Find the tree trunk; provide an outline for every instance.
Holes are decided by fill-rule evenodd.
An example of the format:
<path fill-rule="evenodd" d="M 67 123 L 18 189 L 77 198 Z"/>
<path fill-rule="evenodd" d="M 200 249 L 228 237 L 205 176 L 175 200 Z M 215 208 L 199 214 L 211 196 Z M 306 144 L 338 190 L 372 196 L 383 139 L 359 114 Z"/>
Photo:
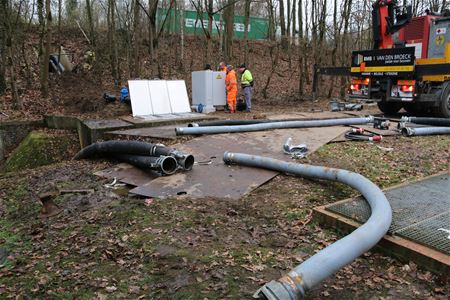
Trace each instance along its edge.
<path fill-rule="evenodd" d="M 249 54 L 249 42 L 248 40 L 249 24 L 250 10 L 251 0 L 245 0 L 244 17 L 244 44 L 245 42 L 244 49 L 244 62 L 245 64 L 249 64 L 248 58 Z"/>
<path fill-rule="evenodd" d="M 291 42 L 295 45 L 296 45 L 296 11 L 296 4 L 295 0 L 293 0 L 292 5 L 292 29 L 291 38 L 292 38 Z"/>
<path fill-rule="evenodd" d="M 279 1 L 279 14 L 281 34 L 281 44 L 283 49 L 287 49 L 287 45 L 286 26 L 284 8 L 284 1 Z"/>
<path fill-rule="evenodd" d="M 206 59 L 207 63 L 211 63 L 212 53 L 212 36 L 213 16 L 213 0 L 205 0 L 205 6 L 207 7 L 208 23 L 207 31 L 208 33 L 206 36 L 207 40 L 206 51 Z"/>
<path fill-rule="evenodd" d="M 275 0 L 267 0 L 268 18 L 268 23 L 269 21 L 268 28 L 268 32 L 269 40 L 271 41 L 275 41 L 275 35 L 276 29 L 275 16 L 274 5 L 273 1 Z"/>
<path fill-rule="evenodd" d="M 6 8 L 4 7 L 5 3 L 2 3 L 0 7 L 0 20 L 2 20 L 0 24 L 0 95 L 3 95 L 5 92 L 7 87 L 6 80 L 6 25 Z"/>
<path fill-rule="evenodd" d="M 38 6 L 38 15 L 39 23 L 40 31 L 39 29 L 40 34 L 39 51 L 40 73 L 40 78 L 41 92 L 43 97 L 48 97 L 48 74 L 49 60 L 47 48 L 47 42 L 44 47 L 44 41 L 46 41 L 48 28 L 45 20 L 44 13 L 44 0 L 38 0 L 37 4 Z"/>
<path fill-rule="evenodd" d="M 89 34 L 89 38 L 91 42 L 93 47 L 95 48 L 96 44 L 96 36 L 94 28 L 93 16 L 92 11 L 92 4 L 90 0 L 86 0 L 86 11 L 88 22 Z"/>
<path fill-rule="evenodd" d="M 138 1 L 135 0 L 133 10 L 134 8 L 133 15 L 133 60 L 134 64 L 133 68 L 132 77 L 140 77 L 140 59 L 139 55 L 140 49 L 140 35 L 141 37 L 140 30 L 140 10 L 139 6 Z"/>
<path fill-rule="evenodd" d="M 111 65 L 111 73 L 114 80 L 114 83 L 116 87 L 120 85 L 120 72 L 119 68 L 118 49 L 116 39 L 115 11 L 115 1 L 109 0 L 108 3 L 108 14 L 109 42 L 110 57 Z"/>
<path fill-rule="evenodd" d="M 299 41 L 298 49 L 299 63 L 299 90 L 298 95 L 299 99 L 301 99 L 303 95 L 304 83 L 304 71 L 303 66 L 304 48 L 304 43 L 305 43 L 303 35 L 303 2 L 302 0 L 298 0 L 298 13 L 299 31 L 298 35 Z"/>
<path fill-rule="evenodd" d="M 343 35 L 341 45 L 341 49 L 342 65 L 345 65 L 347 59 L 345 58 L 347 55 L 346 51 L 347 37 L 350 17 L 352 4 L 352 0 L 347 0 L 347 6 L 344 6 L 344 11 L 343 15 L 344 21 Z M 341 86 L 340 93 L 341 97 L 344 97 L 347 84 L 347 78 L 343 76 L 342 75 L 340 84 Z"/>
<path fill-rule="evenodd" d="M 15 70 L 14 57 L 14 52 L 13 48 L 14 44 L 14 37 L 12 25 L 12 17 L 11 15 L 12 11 L 9 5 L 9 1 L 2 1 L 0 7 L 3 12 L 3 22 L 5 43 L 6 53 L 6 57 L 2 58 L 6 60 L 6 68 L 9 72 L 9 77 L 10 81 L 13 109 L 22 109 L 22 102 L 19 96 L 17 91 Z M 5 84 L 6 86 L 6 79 Z"/>
<path fill-rule="evenodd" d="M 234 22 L 235 0 L 228 0 L 227 6 L 224 10 L 223 17 L 224 17 L 225 27 L 225 31 L 223 35 L 224 42 L 223 44 L 224 56 L 226 61 L 231 61 L 233 57 L 233 44 Z"/>

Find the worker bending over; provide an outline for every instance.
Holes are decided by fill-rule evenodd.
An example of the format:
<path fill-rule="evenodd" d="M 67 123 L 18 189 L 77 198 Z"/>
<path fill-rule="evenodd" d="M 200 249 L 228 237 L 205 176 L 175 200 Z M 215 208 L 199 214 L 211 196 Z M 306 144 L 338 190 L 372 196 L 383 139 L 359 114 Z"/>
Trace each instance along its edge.
<path fill-rule="evenodd" d="M 235 113 L 236 111 L 237 86 L 237 81 L 236 74 L 231 65 L 225 66 L 226 70 L 226 77 L 225 81 L 227 93 L 227 102 L 230 113 Z"/>
<path fill-rule="evenodd" d="M 239 71 L 242 75 L 241 76 L 241 86 L 243 90 L 245 98 L 246 104 L 246 111 L 249 112 L 251 111 L 251 103 L 252 95 L 253 89 L 252 91 L 253 83 L 253 78 L 251 72 L 246 68 L 245 64 L 241 64 L 239 67 Z"/>

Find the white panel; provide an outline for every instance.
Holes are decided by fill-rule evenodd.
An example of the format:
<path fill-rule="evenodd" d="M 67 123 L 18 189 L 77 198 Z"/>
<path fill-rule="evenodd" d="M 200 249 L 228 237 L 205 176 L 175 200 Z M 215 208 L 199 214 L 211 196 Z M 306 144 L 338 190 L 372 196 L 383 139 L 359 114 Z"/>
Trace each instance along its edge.
<path fill-rule="evenodd" d="M 225 72 L 213 72 L 212 83 L 212 93 L 213 105 L 216 106 L 221 106 L 226 104 L 226 92 L 225 79 L 226 75 Z"/>
<path fill-rule="evenodd" d="M 153 114 L 151 103 L 150 92 L 148 86 L 148 80 L 129 80 L 128 83 L 133 116 L 140 116 L 149 115 Z"/>
<path fill-rule="evenodd" d="M 184 80 L 173 80 L 171 81 L 167 81 L 167 88 L 171 105 L 172 113 L 182 113 L 191 112 L 188 95 L 187 92 L 185 82 Z"/>
<path fill-rule="evenodd" d="M 158 114 L 168 114 L 172 113 L 170 105 L 169 95 L 168 92 L 166 82 L 165 80 L 152 80 L 148 82 L 153 110 L 153 114 L 157 115 Z"/>

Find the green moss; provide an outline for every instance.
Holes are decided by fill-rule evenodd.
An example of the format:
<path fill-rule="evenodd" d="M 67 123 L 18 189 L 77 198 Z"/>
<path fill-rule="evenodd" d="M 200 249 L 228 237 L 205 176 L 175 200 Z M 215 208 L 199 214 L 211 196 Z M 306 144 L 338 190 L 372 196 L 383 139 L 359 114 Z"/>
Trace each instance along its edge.
<path fill-rule="evenodd" d="M 26 137 L 14 151 L 7 161 L 5 167 L 5 171 L 8 172 L 34 168 L 40 166 L 46 165 L 61 161 L 66 154 L 67 156 L 67 148 L 71 146 L 72 141 L 69 135 L 52 134 L 44 133 L 46 132 L 33 131 Z"/>

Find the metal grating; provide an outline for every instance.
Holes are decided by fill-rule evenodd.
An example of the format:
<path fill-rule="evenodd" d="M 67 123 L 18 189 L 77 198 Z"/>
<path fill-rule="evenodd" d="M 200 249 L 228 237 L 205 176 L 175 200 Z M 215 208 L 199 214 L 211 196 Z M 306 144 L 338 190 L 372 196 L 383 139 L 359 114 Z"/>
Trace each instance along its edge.
<path fill-rule="evenodd" d="M 447 222 L 438 226 L 448 229 L 450 229 L 450 173 L 442 175 L 434 176 L 421 181 L 404 186 L 385 191 L 385 194 L 391 205 L 393 212 L 393 217 L 391 226 L 388 233 L 401 235 L 407 238 L 427 245 L 428 243 L 435 248 L 443 251 L 448 246 L 438 243 L 436 232 L 427 229 L 438 225 L 433 222 Z M 370 207 L 362 197 L 328 206 L 327 210 L 337 213 L 354 220 L 363 223 L 370 217 Z M 425 226 L 421 232 L 413 230 L 416 228 L 422 228 L 421 226 Z"/>
<path fill-rule="evenodd" d="M 424 220 L 424 221 L 406 228 L 398 230 L 395 235 L 403 237 L 412 240 L 420 242 L 422 244 L 433 247 L 437 250 L 450 255 L 450 232 L 446 232 L 450 229 L 450 212 L 447 212 L 440 215 Z"/>

